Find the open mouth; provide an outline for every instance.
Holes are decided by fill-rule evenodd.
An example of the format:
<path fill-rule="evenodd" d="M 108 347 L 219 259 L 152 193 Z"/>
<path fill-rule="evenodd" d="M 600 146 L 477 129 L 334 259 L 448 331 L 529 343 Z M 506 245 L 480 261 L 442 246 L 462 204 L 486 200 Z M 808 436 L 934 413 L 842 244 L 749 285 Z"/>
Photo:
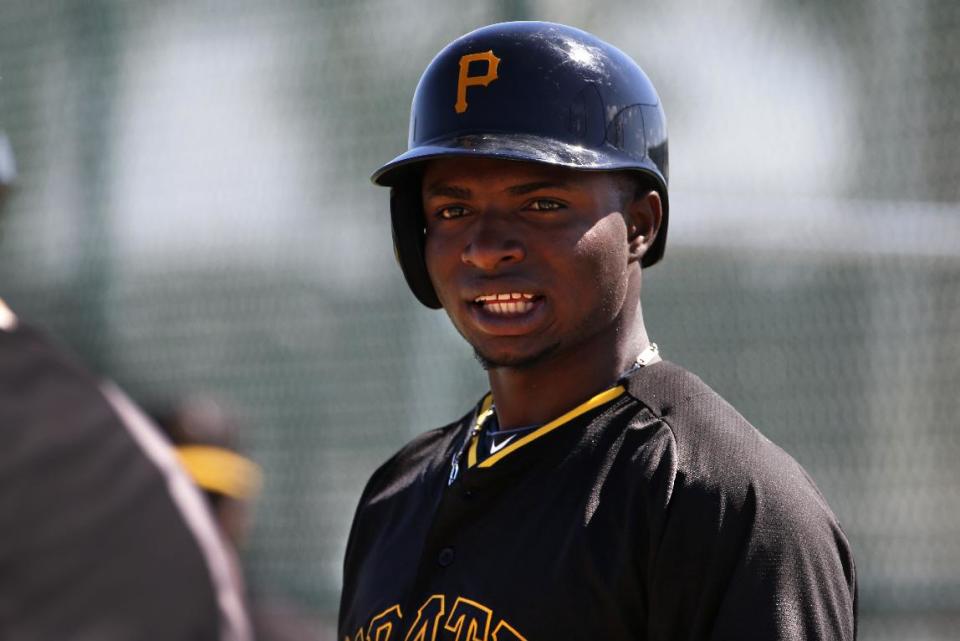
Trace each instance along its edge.
<path fill-rule="evenodd" d="M 473 304 L 479 307 L 488 313 L 501 316 L 513 316 L 526 314 L 534 308 L 540 297 L 531 293 L 519 292 L 489 294 L 478 296 L 473 300 Z"/>

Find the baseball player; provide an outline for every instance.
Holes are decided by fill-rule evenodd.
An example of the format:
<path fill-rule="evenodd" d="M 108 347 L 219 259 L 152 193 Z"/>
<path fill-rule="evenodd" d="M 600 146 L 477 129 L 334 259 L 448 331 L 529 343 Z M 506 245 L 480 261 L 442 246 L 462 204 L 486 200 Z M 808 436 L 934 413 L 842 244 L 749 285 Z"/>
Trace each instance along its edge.
<path fill-rule="evenodd" d="M 640 305 L 642 270 L 663 258 L 668 225 L 667 138 L 664 113 L 654 87 L 636 63 L 618 49 L 583 31 L 552 23 L 520 22 L 487 26 L 453 41 L 427 66 L 413 100 L 408 150 L 373 173 L 373 182 L 391 188 L 392 227 L 398 259 L 413 294 L 429 308 L 442 308 L 486 369 L 491 389 L 460 420 L 421 435 L 375 471 L 363 492 L 347 544 L 338 636 L 345 641 L 410 641 L 802 639 L 849 640 L 856 636 L 856 578 L 849 544 L 823 496 L 797 462 L 764 437 L 699 378 L 663 358 L 645 330 Z"/>
<path fill-rule="evenodd" d="M 180 465 L 172 448 L 142 412 L 113 384 L 99 380 L 39 332 L 25 324 L 0 300 L 0 611 L 0 638 L 11 641 L 250 641 L 251 635 L 237 577 L 232 574 L 230 557 L 199 494 Z M 0 206 L 14 175 L 13 156 L 6 138 L 0 132 Z"/>
<path fill-rule="evenodd" d="M 199 394 L 156 409 L 151 414 L 158 425 L 174 443 L 177 455 L 192 479 L 202 491 L 226 541 L 239 551 L 245 546 L 253 515 L 252 507 L 262 485 L 262 471 L 255 462 L 243 455 L 239 447 L 240 423 L 222 404 L 205 394 Z M 321 623 L 283 595 L 248 584 L 247 607 L 256 641 L 321 641 L 316 634 Z"/>
<path fill-rule="evenodd" d="M 206 502 L 227 542 L 238 550 L 245 545 L 250 527 L 251 507 L 259 492 L 262 482 L 262 473 L 259 466 L 240 452 L 237 443 L 240 431 L 238 422 L 221 404 L 212 398 L 201 394 L 181 400 L 150 412 L 150 416 L 173 443 L 178 458 L 193 481 L 203 492 Z"/>

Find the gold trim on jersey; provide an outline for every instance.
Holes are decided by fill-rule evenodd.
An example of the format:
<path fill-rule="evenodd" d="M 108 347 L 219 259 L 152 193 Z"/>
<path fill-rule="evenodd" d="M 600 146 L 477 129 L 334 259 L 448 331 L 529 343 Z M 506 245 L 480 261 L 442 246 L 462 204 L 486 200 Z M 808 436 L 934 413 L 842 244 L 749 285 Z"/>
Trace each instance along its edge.
<path fill-rule="evenodd" d="M 480 429 L 486 421 L 494 412 L 492 394 L 488 393 L 481 402 L 481 406 L 474 424 L 473 429 L 474 435 L 471 439 L 468 454 L 468 467 L 475 467 L 477 460 L 477 451 Z"/>
<path fill-rule="evenodd" d="M 552 421 L 547 423 L 486 458 L 477 465 L 477 456 L 480 428 L 494 411 L 492 399 L 492 395 L 488 394 L 483 400 L 474 427 L 475 434 L 471 439 L 468 454 L 468 467 L 475 467 L 488 468 L 518 449 L 551 432 L 587 412 L 595 408 L 614 400 L 625 392 L 623 385 L 618 385 L 598 394 Z"/>

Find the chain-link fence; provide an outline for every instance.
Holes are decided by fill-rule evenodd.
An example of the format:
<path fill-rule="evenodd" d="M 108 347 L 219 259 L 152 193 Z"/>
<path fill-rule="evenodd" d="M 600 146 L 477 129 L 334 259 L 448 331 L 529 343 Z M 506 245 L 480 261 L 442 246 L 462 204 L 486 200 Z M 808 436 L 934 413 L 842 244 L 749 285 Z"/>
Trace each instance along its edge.
<path fill-rule="evenodd" d="M 960 220 L 960 5 L 946 0 L 855 2 L 634 3 L 476 2 L 455 9 L 446 2 L 167 2 L 6 0 L 0 8 L 0 122 L 18 155 L 18 184 L 0 230 L 0 294 L 23 316 L 46 327 L 145 402 L 211 392 L 244 418 L 247 451 L 265 468 L 265 484 L 246 561 L 255 590 L 284 595 L 325 620 L 335 619 L 344 539 L 362 484 L 374 467 L 412 435 L 455 418 L 485 390 L 484 376 L 442 314 L 418 307 L 393 262 L 384 194 L 367 183 L 369 172 L 404 148 L 409 103 L 418 75 L 438 48 L 464 31 L 503 18 L 562 20 L 594 32 L 635 56 L 661 90 L 671 128 L 672 222 L 666 262 L 645 274 L 644 306 L 648 327 L 667 357 L 696 372 L 809 469 L 846 527 L 859 564 L 863 639 L 954 639 L 960 624 Z"/>

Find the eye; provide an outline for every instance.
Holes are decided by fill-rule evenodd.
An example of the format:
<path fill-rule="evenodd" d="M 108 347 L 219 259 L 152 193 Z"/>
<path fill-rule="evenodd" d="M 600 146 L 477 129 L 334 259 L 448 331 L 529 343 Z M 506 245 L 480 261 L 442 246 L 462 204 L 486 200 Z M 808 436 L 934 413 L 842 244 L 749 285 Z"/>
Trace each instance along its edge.
<path fill-rule="evenodd" d="M 436 211 L 435 216 L 437 218 L 448 220 L 459 218 L 465 216 L 467 212 L 466 208 L 459 206 L 446 206 Z"/>
<path fill-rule="evenodd" d="M 563 204 L 557 201 L 550 199 L 538 199 L 531 202 L 526 208 L 536 211 L 555 211 L 564 208 Z"/>

